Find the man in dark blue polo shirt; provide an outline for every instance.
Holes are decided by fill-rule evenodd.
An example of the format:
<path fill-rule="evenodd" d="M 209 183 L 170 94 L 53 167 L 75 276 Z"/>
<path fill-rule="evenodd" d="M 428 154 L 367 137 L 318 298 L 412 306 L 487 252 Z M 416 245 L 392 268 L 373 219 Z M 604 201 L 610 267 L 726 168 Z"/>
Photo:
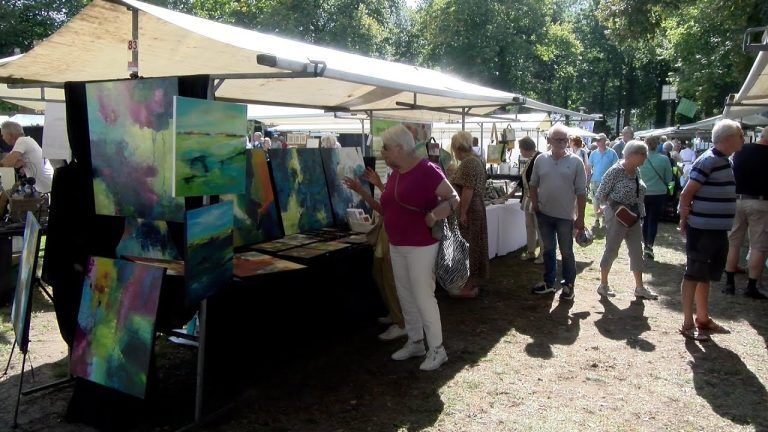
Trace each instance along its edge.
<path fill-rule="evenodd" d="M 743 144 L 743 133 L 739 124 L 731 120 L 721 120 L 714 127 L 712 133 L 713 148 L 706 151 L 693 163 L 689 181 L 680 195 L 679 204 L 680 221 L 679 228 L 686 236 L 686 247 L 687 263 L 681 288 L 684 319 L 680 332 L 687 339 L 708 340 L 711 333 L 730 333 L 730 331 L 716 323 L 710 318 L 708 311 L 708 300 L 711 281 L 719 281 L 725 267 L 728 248 L 728 232 L 731 228 L 736 210 L 736 184 L 729 156 L 740 150 Z M 696 304 L 696 320 L 693 315 L 694 299 Z"/>

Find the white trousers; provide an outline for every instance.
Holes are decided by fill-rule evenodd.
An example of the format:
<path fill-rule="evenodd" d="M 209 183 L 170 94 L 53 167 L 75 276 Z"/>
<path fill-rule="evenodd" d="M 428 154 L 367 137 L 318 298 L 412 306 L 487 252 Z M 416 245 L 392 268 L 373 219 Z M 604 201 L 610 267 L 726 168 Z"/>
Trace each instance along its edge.
<path fill-rule="evenodd" d="M 405 329 L 410 341 L 418 341 L 423 339 L 425 332 L 428 346 L 434 348 L 442 345 L 443 341 L 440 314 L 435 294 L 435 279 L 434 266 L 438 249 L 438 244 L 423 247 L 403 246 L 390 245 L 390 254 L 396 287 L 398 296 L 405 321 Z"/>

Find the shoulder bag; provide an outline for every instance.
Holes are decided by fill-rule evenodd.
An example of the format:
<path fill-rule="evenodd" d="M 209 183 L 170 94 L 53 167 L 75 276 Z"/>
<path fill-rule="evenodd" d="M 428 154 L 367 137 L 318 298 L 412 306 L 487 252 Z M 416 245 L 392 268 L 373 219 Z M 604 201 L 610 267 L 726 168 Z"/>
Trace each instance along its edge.
<path fill-rule="evenodd" d="M 638 222 L 639 218 L 639 214 L 630 210 L 629 206 L 624 204 L 620 204 L 615 211 L 615 215 L 617 220 L 626 227 L 632 227 Z M 639 199 L 639 192 L 640 188 L 638 175 L 637 172 L 635 177 L 636 183 L 636 195 Z"/>

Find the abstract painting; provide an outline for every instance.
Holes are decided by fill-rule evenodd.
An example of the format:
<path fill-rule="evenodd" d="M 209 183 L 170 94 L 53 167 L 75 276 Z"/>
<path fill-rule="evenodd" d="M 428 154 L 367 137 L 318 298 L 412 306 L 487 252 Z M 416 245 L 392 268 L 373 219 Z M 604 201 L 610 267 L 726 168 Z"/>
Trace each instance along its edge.
<path fill-rule="evenodd" d="M 184 200 L 172 196 L 172 134 L 173 98 L 178 92 L 178 80 L 174 78 L 129 80 L 86 84 L 87 107 L 93 175 L 93 189 L 95 201 L 95 212 L 99 214 L 158 220 L 183 221 L 184 211 Z"/>
<path fill-rule="evenodd" d="M 359 194 L 346 187 L 343 182 L 344 178 L 348 177 L 357 179 L 362 183 L 364 190 L 370 190 L 370 183 L 362 177 L 365 170 L 365 166 L 360 148 L 340 148 L 334 149 L 324 148 L 320 149 L 327 183 L 329 189 L 333 211 L 337 225 L 347 226 L 347 209 L 354 208 L 363 209 L 367 214 L 371 215 L 371 208 Z"/>
<path fill-rule="evenodd" d="M 174 181 L 173 195 L 177 197 L 228 194 L 241 194 L 245 192 L 246 176 L 245 138 L 247 131 L 246 105 L 182 97 L 175 97 L 174 102 L 174 127 L 173 142 L 174 152 L 173 175 Z"/>
<path fill-rule="evenodd" d="M 316 249 L 312 249 L 303 247 L 299 247 L 282 252 L 278 253 L 278 255 L 296 258 L 300 258 L 307 259 L 316 257 L 327 253 L 327 251 Z"/>
<path fill-rule="evenodd" d="M 186 217 L 186 241 L 187 249 L 185 265 L 185 274 L 188 304 L 195 304 L 211 295 L 218 289 L 227 285 L 231 282 L 233 273 L 233 207 L 232 202 L 227 201 L 189 211 Z"/>
<path fill-rule="evenodd" d="M 234 247 L 247 245 L 278 238 L 282 235 L 277 207 L 269 173 L 265 151 L 258 149 L 249 149 L 247 154 L 245 194 L 235 195 L 222 195 L 220 199 L 234 202 Z"/>
<path fill-rule="evenodd" d="M 280 239 L 281 242 L 298 246 L 301 246 L 315 242 L 323 240 L 322 238 L 314 236 L 302 234 L 294 234 Z"/>
<path fill-rule="evenodd" d="M 253 246 L 252 249 L 260 250 L 264 251 L 273 252 L 277 252 L 282 251 L 296 247 L 298 246 L 292 243 L 286 242 L 281 239 L 269 242 L 261 243 Z"/>
<path fill-rule="evenodd" d="M 164 269 L 126 261 L 97 257 L 92 257 L 89 261 L 83 288 L 75 337 L 70 360 L 70 371 L 74 375 L 140 398 L 145 396 L 150 359 L 153 347 L 156 317 Z"/>
<path fill-rule="evenodd" d="M 336 241 L 331 241 L 327 242 L 313 243 L 305 246 L 306 248 L 313 249 L 328 251 L 333 251 L 346 248 L 350 246 L 350 244 L 342 242 Z"/>
<path fill-rule="evenodd" d="M 172 276 L 183 276 L 185 272 L 184 261 L 176 260 L 170 260 L 154 258 L 149 258 L 125 255 L 121 257 L 132 262 L 154 266 L 163 268 L 167 270 L 166 274 Z"/>
<path fill-rule="evenodd" d="M 235 255 L 234 260 L 234 274 L 239 277 L 246 277 L 305 268 L 305 266 L 299 264 L 256 252 L 248 252 Z"/>
<path fill-rule="evenodd" d="M 116 249 L 116 256 L 120 257 L 125 256 L 130 256 L 171 260 L 181 260 L 182 258 L 179 252 L 179 248 L 174 244 L 168 233 L 168 224 L 164 221 L 155 221 L 139 219 L 126 219 L 124 232 L 120 242 Z"/>
<path fill-rule="evenodd" d="M 285 235 L 288 235 L 333 225 L 333 216 L 319 149 L 304 149 L 288 148 L 286 149 L 270 149 L 269 153 L 272 169 Z"/>
<path fill-rule="evenodd" d="M 20 257 L 16 290 L 12 307 L 12 321 L 16 339 L 16 344 L 23 353 L 27 352 L 29 337 L 30 316 L 31 312 L 30 307 L 31 296 L 32 294 L 31 285 L 35 269 L 39 240 L 40 226 L 37 220 L 31 212 L 27 212 L 23 242 L 22 253 Z"/>

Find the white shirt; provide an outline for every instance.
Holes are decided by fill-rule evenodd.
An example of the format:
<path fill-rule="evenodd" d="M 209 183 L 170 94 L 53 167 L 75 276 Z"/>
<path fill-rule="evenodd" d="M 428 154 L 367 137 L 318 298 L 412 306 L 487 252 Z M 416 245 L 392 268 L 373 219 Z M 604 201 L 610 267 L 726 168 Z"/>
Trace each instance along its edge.
<path fill-rule="evenodd" d="M 693 149 L 689 148 L 684 148 L 686 149 L 681 150 L 680 155 L 681 159 L 684 164 L 689 164 L 694 162 L 696 158 L 696 153 Z"/>
<path fill-rule="evenodd" d="M 42 193 L 46 193 L 51 191 L 53 172 L 53 168 L 48 160 L 42 158 L 42 150 L 35 140 L 30 137 L 25 136 L 17 139 L 12 151 L 21 153 L 24 164 L 22 169 L 27 177 L 33 177 L 36 179 L 35 188 Z"/>

